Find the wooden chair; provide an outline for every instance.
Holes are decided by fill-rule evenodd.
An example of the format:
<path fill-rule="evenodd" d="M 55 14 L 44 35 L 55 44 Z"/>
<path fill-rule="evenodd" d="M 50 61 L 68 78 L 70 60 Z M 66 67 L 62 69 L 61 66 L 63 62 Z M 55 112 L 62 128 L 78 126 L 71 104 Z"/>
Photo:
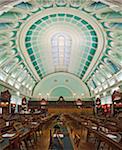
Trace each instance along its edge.
<path fill-rule="evenodd" d="M 24 144 L 26 148 L 27 150 L 29 146 L 29 142 L 30 143 L 32 147 L 33 146 L 32 139 L 32 134 L 30 129 L 24 127 L 21 122 L 15 122 L 14 125 L 13 125 L 18 134 L 19 134 L 20 142 L 21 144 L 25 143 Z"/>

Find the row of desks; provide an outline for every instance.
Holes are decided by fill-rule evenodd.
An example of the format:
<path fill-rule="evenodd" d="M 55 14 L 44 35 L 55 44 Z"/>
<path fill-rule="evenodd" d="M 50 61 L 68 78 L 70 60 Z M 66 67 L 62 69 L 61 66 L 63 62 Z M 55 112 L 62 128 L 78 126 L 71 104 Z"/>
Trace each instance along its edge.
<path fill-rule="evenodd" d="M 15 145 L 16 149 L 20 149 L 19 147 L 21 142 L 24 141 L 25 141 L 25 145 L 26 144 L 28 139 L 30 139 L 31 136 L 37 131 L 41 132 L 39 131 L 42 130 L 42 126 L 47 122 L 53 118 L 53 115 L 49 116 L 48 116 L 40 120 L 40 122 L 26 122 L 26 125 L 25 125 L 18 130 L 9 130 L 2 134 L 2 139 L 3 139 L 0 143 L 0 150 L 7 150 L 11 149 L 12 146 Z"/>
<path fill-rule="evenodd" d="M 3 139 L 4 140 L 0 142 L 0 150 L 10 149 L 14 146 L 13 145 L 17 148 L 15 149 L 19 149 L 19 144 L 20 146 L 21 141 L 28 140 L 26 139 L 30 137 L 30 133 L 31 135 L 35 130 L 35 133 L 38 129 L 40 125 L 41 124 L 36 123 L 38 124 L 34 125 L 30 123 L 30 125 L 29 125 L 27 129 L 27 127 L 23 127 L 20 131 L 9 131 L 4 134 L 2 134 Z"/>
<path fill-rule="evenodd" d="M 83 127 L 88 130 L 88 134 L 91 133 L 93 133 L 98 140 L 99 138 L 99 142 L 98 147 L 101 141 L 103 141 L 107 143 L 109 146 L 110 144 L 112 148 L 116 150 L 122 150 L 122 140 L 121 142 L 122 136 L 121 139 L 115 139 L 117 140 L 108 137 L 108 135 L 113 134 L 113 135 L 117 134 L 115 135 L 119 134 L 115 132 L 114 133 L 110 132 L 112 133 L 107 133 L 100 131 L 99 130 L 99 126 L 97 127 L 92 126 L 88 125 L 85 121 L 84 123 L 83 120 L 78 117 L 76 117 L 73 115 L 74 116 L 71 115 L 67 116 L 71 118 L 69 119 L 76 121 L 74 122 L 78 122 L 81 127 Z"/>

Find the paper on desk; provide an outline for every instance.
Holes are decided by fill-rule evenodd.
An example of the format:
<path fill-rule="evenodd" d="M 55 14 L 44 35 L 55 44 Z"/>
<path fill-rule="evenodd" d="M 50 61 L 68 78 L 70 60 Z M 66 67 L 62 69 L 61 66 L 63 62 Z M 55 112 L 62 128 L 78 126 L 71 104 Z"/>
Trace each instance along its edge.
<path fill-rule="evenodd" d="M 112 139 L 116 139 L 118 137 L 116 135 L 108 134 L 106 136 Z"/>
<path fill-rule="evenodd" d="M 5 133 L 7 134 L 4 134 L 1 136 L 5 138 L 6 137 L 10 138 L 8 137 L 12 137 L 16 134 L 15 133 L 11 134 Z"/>
<path fill-rule="evenodd" d="M 97 130 L 97 127 L 93 126 L 92 129 Z"/>
<path fill-rule="evenodd" d="M 35 125 L 39 123 L 36 122 L 31 122 L 31 124 Z"/>
<path fill-rule="evenodd" d="M 58 137 L 63 138 L 64 136 L 64 135 L 60 133 L 61 134 L 54 134 L 53 137 Z"/>

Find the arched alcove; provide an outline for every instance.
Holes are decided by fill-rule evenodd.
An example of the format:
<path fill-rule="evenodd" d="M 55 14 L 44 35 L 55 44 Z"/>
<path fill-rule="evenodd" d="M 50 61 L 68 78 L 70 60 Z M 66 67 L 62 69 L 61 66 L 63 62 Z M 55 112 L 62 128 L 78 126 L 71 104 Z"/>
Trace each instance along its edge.
<path fill-rule="evenodd" d="M 47 76 L 40 81 L 35 88 L 33 92 L 33 96 L 36 97 L 45 97 L 49 99 L 47 100 L 54 100 L 53 96 L 56 97 L 56 101 L 57 100 L 59 96 L 63 96 L 62 93 L 66 94 L 64 96 L 67 97 L 73 97 L 70 99 L 70 98 L 66 100 L 72 100 L 75 98 L 80 97 L 83 95 L 86 97 L 90 97 L 89 91 L 87 87 L 79 78 L 74 75 L 69 73 L 59 72 L 60 73 L 51 74 Z"/>
<path fill-rule="evenodd" d="M 51 97 L 58 97 L 63 96 L 64 98 L 64 96 L 68 97 L 72 97 L 73 95 L 73 94 L 70 89 L 69 89 L 65 87 L 56 87 L 58 88 L 53 89 L 50 94 Z"/>

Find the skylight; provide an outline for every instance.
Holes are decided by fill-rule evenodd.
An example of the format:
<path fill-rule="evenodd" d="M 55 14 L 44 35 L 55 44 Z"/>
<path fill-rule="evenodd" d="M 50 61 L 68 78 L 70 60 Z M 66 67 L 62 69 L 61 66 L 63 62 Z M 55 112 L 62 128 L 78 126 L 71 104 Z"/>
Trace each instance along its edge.
<path fill-rule="evenodd" d="M 68 65 L 70 61 L 70 57 L 71 49 L 72 41 L 69 35 L 68 35 L 64 33 L 60 33 L 53 35 L 53 37 L 51 39 L 52 53 L 53 61 L 55 69 L 55 70 L 59 70 L 62 69 L 66 71 L 68 69 Z"/>

